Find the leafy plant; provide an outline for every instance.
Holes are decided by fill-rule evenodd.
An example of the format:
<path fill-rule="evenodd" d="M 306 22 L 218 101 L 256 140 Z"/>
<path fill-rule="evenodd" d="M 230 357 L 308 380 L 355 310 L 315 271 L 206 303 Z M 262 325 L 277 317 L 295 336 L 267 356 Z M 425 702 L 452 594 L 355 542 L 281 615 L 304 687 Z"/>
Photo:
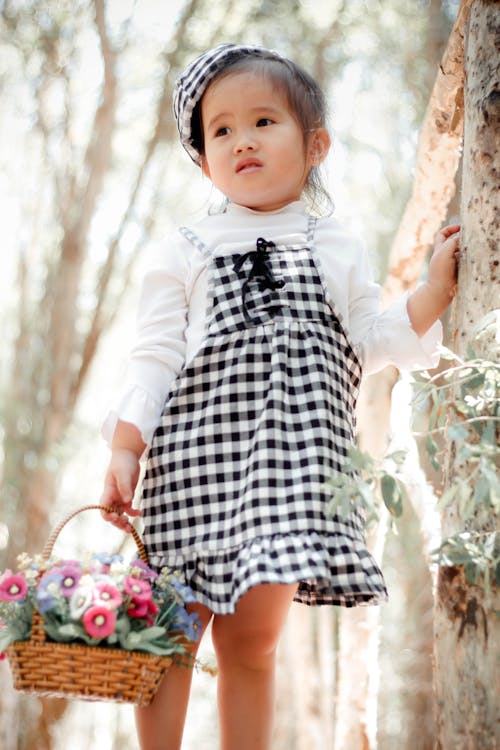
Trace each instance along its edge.
<path fill-rule="evenodd" d="M 437 437 L 441 434 L 453 459 L 448 468 L 448 485 L 439 500 L 438 507 L 443 512 L 453 503 L 466 530 L 445 540 L 433 556 L 440 565 L 463 565 L 469 583 L 475 583 L 482 574 L 488 586 L 491 570 L 495 573 L 495 582 L 500 583 L 500 546 L 498 534 L 494 531 L 474 532 L 472 519 L 480 517 L 495 519 L 500 511 L 500 478 L 498 472 L 499 447 L 498 442 L 498 424 L 500 420 L 500 365 L 492 360 L 476 357 L 471 348 L 469 358 L 464 360 L 448 349 L 444 349 L 441 356 L 453 363 L 447 370 L 432 377 L 424 375 L 422 381 L 416 384 L 415 408 L 431 403 L 429 429 L 425 436 L 425 445 L 432 465 L 437 469 L 441 468 Z M 478 331 L 478 336 L 497 319 L 489 317 Z"/>
<path fill-rule="evenodd" d="M 403 511 L 403 504 L 406 494 L 405 486 L 399 477 L 398 472 L 406 457 L 406 451 L 399 450 L 389 453 L 382 459 L 376 459 L 356 447 L 352 447 L 341 474 L 333 476 L 327 484 L 333 495 L 328 507 L 328 512 L 346 520 L 354 508 L 363 509 L 366 513 L 366 522 L 368 527 L 379 520 L 379 495 L 383 501 L 393 518 L 401 515 Z"/>
<path fill-rule="evenodd" d="M 442 357 L 452 363 L 448 369 L 433 376 L 423 373 L 415 384 L 414 411 L 430 409 L 429 428 L 425 433 L 415 433 L 425 439 L 425 446 L 431 465 L 441 471 L 445 449 L 451 453 L 452 460 L 447 487 L 438 501 L 438 508 L 443 512 L 454 502 L 465 530 L 444 540 L 438 549 L 433 552 L 433 558 L 439 565 L 463 565 L 468 582 L 475 583 L 482 575 L 488 587 L 493 570 L 495 583 L 500 584 L 500 537 L 494 529 L 481 532 L 473 530 L 472 520 L 481 515 L 494 520 L 500 511 L 500 494 L 498 426 L 500 419 L 500 365 L 492 360 L 476 357 L 471 349 L 469 359 L 464 360 L 448 349 L 443 348 Z M 368 524 L 378 520 L 380 496 L 393 517 L 401 516 L 406 492 L 399 473 L 406 456 L 406 451 L 397 451 L 377 460 L 356 448 L 351 449 L 342 474 L 331 478 L 328 484 L 332 494 L 328 512 L 346 519 L 355 506 L 366 510 Z M 498 322 L 496 313 L 489 316 L 478 330 L 478 336 Z M 438 436 L 443 438 L 440 448 Z"/>

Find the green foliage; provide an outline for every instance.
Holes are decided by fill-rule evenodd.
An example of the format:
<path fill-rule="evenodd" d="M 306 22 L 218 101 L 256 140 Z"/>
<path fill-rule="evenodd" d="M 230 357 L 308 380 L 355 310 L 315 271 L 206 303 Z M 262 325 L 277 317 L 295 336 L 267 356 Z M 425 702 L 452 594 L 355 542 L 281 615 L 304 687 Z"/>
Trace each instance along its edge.
<path fill-rule="evenodd" d="M 442 470 L 446 453 L 449 478 L 447 487 L 439 499 L 438 508 L 443 513 L 452 506 L 465 530 L 444 540 L 440 547 L 432 553 L 438 565 L 463 565 L 468 583 L 475 583 L 482 577 L 486 587 L 490 585 L 491 576 L 496 584 L 500 583 L 500 537 L 494 530 L 472 531 L 473 519 L 480 519 L 479 527 L 491 526 L 500 512 L 500 494 L 498 428 L 500 420 L 500 365 L 491 360 L 476 357 L 471 350 L 471 359 L 463 360 L 446 348 L 442 356 L 454 363 L 447 370 L 432 377 L 425 372 L 415 386 L 414 410 L 430 409 L 429 430 L 422 434 L 431 465 L 437 470 Z M 406 451 L 395 451 L 378 461 L 357 448 L 352 448 L 341 475 L 333 477 L 328 485 L 333 493 L 328 512 L 346 519 L 355 506 L 366 511 L 368 525 L 377 521 L 381 498 L 392 516 L 397 517 L 402 514 L 406 493 L 399 471 L 405 459 Z"/>
<path fill-rule="evenodd" d="M 475 516 L 481 507 L 496 514 L 500 511 L 500 482 L 497 470 L 497 464 L 500 451 L 497 438 L 500 419 L 500 365 L 490 360 L 475 358 L 464 361 L 446 349 L 445 357 L 458 363 L 444 372 L 417 384 L 415 408 L 431 401 L 429 431 L 426 435 L 426 448 L 432 465 L 438 470 L 441 464 L 439 446 L 435 438 L 440 434 L 447 439 L 448 448 L 453 458 L 450 473 L 451 481 L 439 501 L 439 509 L 444 510 L 453 502 L 456 506 L 463 523 Z"/>
<path fill-rule="evenodd" d="M 449 456 L 447 470 L 449 477 L 446 488 L 439 500 L 438 507 L 443 512 L 453 508 L 465 530 L 445 540 L 432 556 L 441 565 L 463 565 L 468 583 L 475 583 L 483 576 L 485 586 L 489 586 L 492 570 L 496 584 L 500 583 L 500 539 L 496 531 L 473 531 L 474 519 L 480 519 L 480 526 L 491 526 L 500 512 L 500 479 L 498 473 L 498 461 L 500 453 L 498 442 L 498 424 L 500 420 L 500 365 L 492 360 L 476 357 L 473 349 L 469 346 L 469 359 L 463 360 L 447 349 L 442 353 L 452 364 L 446 371 L 432 377 L 426 376 L 417 386 L 415 406 L 431 403 L 429 426 L 425 444 L 432 465 L 437 469 L 441 468 L 441 458 L 438 442 L 440 434 L 446 441 L 446 449 Z M 478 339 L 497 322 L 498 312 L 494 311 L 482 321 L 476 332 Z"/>
<path fill-rule="evenodd" d="M 378 521 L 379 517 L 380 496 L 392 517 L 399 517 L 403 511 L 403 502 L 406 495 L 405 487 L 398 475 L 399 470 L 406 457 L 406 452 L 400 450 L 389 453 L 380 460 L 375 459 L 365 452 L 356 447 L 351 447 L 342 473 L 333 477 L 329 480 L 328 485 L 332 492 L 332 498 L 329 504 L 328 512 L 343 519 L 347 519 L 354 508 L 363 509 L 366 513 L 367 527 Z"/>
<path fill-rule="evenodd" d="M 434 551 L 433 556 L 436 562 L 443 566 L 463 566 L 467 582 L 475 585 L 483 575 L 485 588 L 488 590 L 490 586 L 491 575 L 493 571 L 495 584 L 500 586 L 500 538 L 496 532 L 482 534 L 469 532 L 463 532 L 444 540 L 440 547 Z"/>

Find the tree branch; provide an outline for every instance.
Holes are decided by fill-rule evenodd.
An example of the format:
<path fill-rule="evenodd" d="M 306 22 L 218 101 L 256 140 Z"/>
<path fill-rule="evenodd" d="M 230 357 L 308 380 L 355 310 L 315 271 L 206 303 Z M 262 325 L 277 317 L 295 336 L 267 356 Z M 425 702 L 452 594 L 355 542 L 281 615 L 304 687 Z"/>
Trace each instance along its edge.
<path fill-rule="evenodd" d="M 78 247 L 84 243 L 95 209 L 97 199 L 100 193 L 105 175 L 108 171 L 112 155 L 112 141 L 115 125 L 117 102 L 117 81 L 115 69 L 116 55 L 108 39 L 105 21 L 105 11 L 104 0 L 93 0 L 95 15 L 95 23 L 100 43 L 104 71 L 103 75 L 102 96 L 101 103 L 96 111 L 89 141 L 84 160 L 88 175 L 86 184 L 82 192 L 79 215 L 74 229 Z"/>

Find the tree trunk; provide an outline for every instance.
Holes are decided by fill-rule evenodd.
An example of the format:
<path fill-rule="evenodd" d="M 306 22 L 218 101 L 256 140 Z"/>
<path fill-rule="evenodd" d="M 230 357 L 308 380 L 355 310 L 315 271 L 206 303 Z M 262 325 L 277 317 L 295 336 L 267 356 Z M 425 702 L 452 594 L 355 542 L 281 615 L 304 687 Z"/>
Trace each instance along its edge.
<path fill-rule="evenodd" d="M 335 708 L 334 703 L 336 668 L 335 640 L 336 624 L 336 614 L 332 607 L 313 608 L 298 604 L 292 606 L 278 652 L 276 725 L 273 740 L 273 750 L 324 750 L 333 746 Z"/>
<path fill-rule="evenodd" d="M 336 712 L 335 750 L 367 750 L 376 747 L 377 709 L 376 695 L 379 681 L 378 648 L 380 633 L 380 607 L 361 607 L 353 609 L 342 609 L 340 617 L 339 676 Z M 360 419 L 359 430 L 360 447 L 375 457 L 381 458 L 388 444 L 391 395 L 392 389 L 397 378 L 397 371 L 393 368 L 387 368 L 382 372 L 369 378 L 363 384 L 360 397 L 359 410 Z M 386 524 L 381 523 L 375 535 L 369 535 L 368 546 L 380 564 L 384 546 Z"/>
<path fill-rule="evenodd" d="M 498 355 L 498 346 L 493 333 L 474 341 L 474 327 L 483 316 L 494 308 L 499 263 L 497 246 L 499 206 L 498 191 L 498 160 L 500 133 L 498 64 L 499 60 L 499 1 L 477 0 L 473 3 L 466 38 L 465 130 L 462 199 L 462 237 L 458 291 L 454 319 L 454 350 L 463 356 L 472 342 L 477 355 L 492 359 Z M 498 647 L 500 642 L 499 621 L 495 614 L 500 608 L 498 589 L 487 590 L 480 579 L 475 585 L 468 584 L 461 565 L 440 568 L 435 619 L 435 681 L 437 702 L 438 750 L 493 750 L 500 747 L 498 728 Z M 443 517 L 443 533 L 446 537 L 466 529 L 480 534 L 494 528 L 495 519 L 483 511 L 465 523 L 454 503 Z M 471 467 L 455 464 L 449 450 L 448 481 L 469 471 Z"/>
<path fill-rule="evenodd" d="M 454 192 L 454 180 L 460 157 L 460 144 L 463 128 L 463 30 L 472 0 L 463 0 L 441 62 L 420 133 L 413 191 L 395 236 L 390 255 L 388 278 L 384 288 L 386 298 L 391 299 L 414 286 L 426 254 L 436 232 L 446 217 L 447 209 Z"/>

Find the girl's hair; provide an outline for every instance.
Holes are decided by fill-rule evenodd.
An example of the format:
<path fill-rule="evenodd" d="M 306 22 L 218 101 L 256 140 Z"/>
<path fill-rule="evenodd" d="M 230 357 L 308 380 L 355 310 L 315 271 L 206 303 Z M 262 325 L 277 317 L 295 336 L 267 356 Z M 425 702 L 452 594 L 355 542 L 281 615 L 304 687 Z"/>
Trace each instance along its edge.
<path fill-rule="evenodd" d="M 305 147 L 312 132 L 319 128 L 326 127 L 327 110 L 325 97 L 321 89 L 311 75 L 298 65 L 287 59 L 260 50 L 258 55 L 245 54 L 229 61 L 226 66 L 213 77 L 203 95 L 211 86 L 216 81 L 231 74 L 250 71 L 261 75 L 271 81 L 273 85 L 285 95 L 289 108 L 301 128 Z M 333 203 L 325 187 L 318 167 L 312 167 L 305 182 L 304 193 L 311 209 L 319 213 L 332 213 Z M 202 97 L 193 110 L 191 122 L 191 142 L 200 154 L 204 154 L 203 126 L 201 112 Z"/>

